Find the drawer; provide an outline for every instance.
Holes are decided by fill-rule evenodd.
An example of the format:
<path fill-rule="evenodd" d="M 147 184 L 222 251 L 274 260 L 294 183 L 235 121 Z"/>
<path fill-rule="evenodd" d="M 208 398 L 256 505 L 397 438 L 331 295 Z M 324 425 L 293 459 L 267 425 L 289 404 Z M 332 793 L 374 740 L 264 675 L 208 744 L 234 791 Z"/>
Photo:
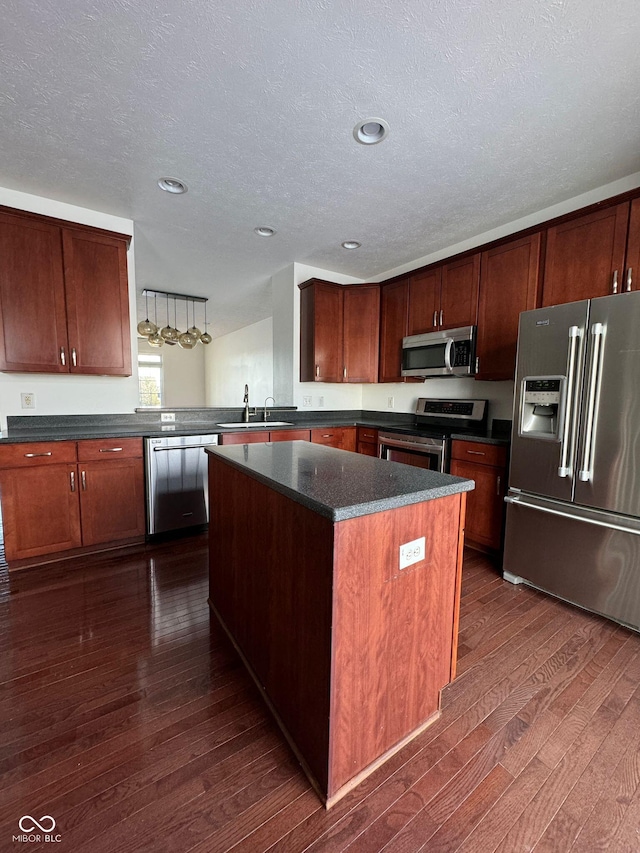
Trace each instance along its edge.
<path fill-rule="evenodd" d="M 60 442 L 37 442 L 6 445 L 0 446 L 0 468 L 4 469 L 66 463 L 76 463 L 76 441 L 62 441 Z"/>
<path fill-rule="evenodd" d="M 78 440 L 78 462 L 84 462 L 102 460 L 108 460 L 112 458 L 141 458 L 143 454 L 141 438 L 128 438 L 124 439 Z"/>
<path fill-rule="evenodd" d="M 357 427 L 357 443 L 364 443 L 377 444 L 378 436 L 378 430 L 373 428 Z"/>
<path fill-rule="evenodd" d="M 275 430 L 270 432 L 270 442 L 285 441 L 290 441 L 299 440 L 310 441 L 310 430 L 298 429 L 284 429 L 280 430 Z"/>
<path fill-rule="evenodd" d="M 503 467 L 506 465 L 507 453 L 507 448 L 504 446 L 494 445 L 481 442 L 468 441 L 464 440 L 452 440 L 451 458 L 461 460 L 499 467 Z"/>
<path fill-rule="evenodd" d="M 265 443 L 269 441 L 269 431 L 247 431 L 232 433 L 226 433 L 220 434 L 219 442 L 223 445 L 238 444 Z"/>

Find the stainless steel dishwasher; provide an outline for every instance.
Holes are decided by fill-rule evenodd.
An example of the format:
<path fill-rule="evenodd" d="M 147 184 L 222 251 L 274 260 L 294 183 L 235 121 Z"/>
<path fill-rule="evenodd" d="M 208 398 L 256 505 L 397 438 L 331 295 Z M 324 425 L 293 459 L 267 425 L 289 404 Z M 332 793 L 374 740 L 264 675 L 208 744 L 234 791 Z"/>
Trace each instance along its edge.
<path fill-rule="evenodd" d="M 208 523 L 209 502 L 207 473 L 208 469 L 207 458 L 204 447 L 218 444 L 218 434 L 179 436 L 174 435 L 145 439 L 147 510 L 147 534 L 155 534 Z"/>

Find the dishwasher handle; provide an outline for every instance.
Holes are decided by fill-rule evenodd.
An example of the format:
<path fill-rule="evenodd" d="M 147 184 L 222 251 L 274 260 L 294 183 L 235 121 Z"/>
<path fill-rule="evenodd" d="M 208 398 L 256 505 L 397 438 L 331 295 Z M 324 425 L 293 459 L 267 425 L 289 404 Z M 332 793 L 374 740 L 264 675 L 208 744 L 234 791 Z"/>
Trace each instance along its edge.
<path fill-rule="evenodd" d="M 178 451 L 189 449 L 194 449 L 203 448 L 214 445 L 213 441 L 206 444 L 176 445 L 174 446 L 154 446 L 153 449 L 154 452 Z"/>

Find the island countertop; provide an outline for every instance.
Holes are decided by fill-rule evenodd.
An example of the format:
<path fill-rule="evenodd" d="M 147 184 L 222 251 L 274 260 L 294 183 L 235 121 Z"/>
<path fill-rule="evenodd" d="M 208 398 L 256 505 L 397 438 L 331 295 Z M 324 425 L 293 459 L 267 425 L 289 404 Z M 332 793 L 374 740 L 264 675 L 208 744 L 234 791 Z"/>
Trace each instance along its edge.
<path fill-rule="evenodd" d="M 221 457 L 229 464 L 321 515 L 335 522 L 436 499 L 474 489 L 474 481 L 425 469 L 379 459 L 304 441 L 243 445 L 211 446 L 206 449 L 207 453 Z"/>

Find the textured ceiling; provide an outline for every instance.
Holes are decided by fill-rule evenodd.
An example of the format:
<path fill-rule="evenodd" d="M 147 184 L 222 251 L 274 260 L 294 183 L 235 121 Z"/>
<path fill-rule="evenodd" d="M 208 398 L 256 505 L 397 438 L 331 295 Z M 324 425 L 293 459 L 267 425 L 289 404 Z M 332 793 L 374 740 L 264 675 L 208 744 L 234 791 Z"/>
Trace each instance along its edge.
<path fill-rule="evenodd" d="M 131 218 L 135 221 L 137 285 L 209 296 L 215 335 L 270 316 L 269 276 L 294 260 L 365 278 L 640 170 L 640 14 L 635 0 L 207 0 L 3 0 L 0 26 L 0 185 Z M 351 136 L 354 123 L 369 116 L 385 117 L 392 129 L 388 139 L 376 146 L 357 145 Z M 184 197 L 162 193 L 155 185 L 161 175 L 179 176 L 190 188 Z M 269 240 L 253 234 L 256 225 L 271 225 L 279 233 Z M 360 250 L 347 252 L 339 244 L 347 238 L 362 242 Z"/>

